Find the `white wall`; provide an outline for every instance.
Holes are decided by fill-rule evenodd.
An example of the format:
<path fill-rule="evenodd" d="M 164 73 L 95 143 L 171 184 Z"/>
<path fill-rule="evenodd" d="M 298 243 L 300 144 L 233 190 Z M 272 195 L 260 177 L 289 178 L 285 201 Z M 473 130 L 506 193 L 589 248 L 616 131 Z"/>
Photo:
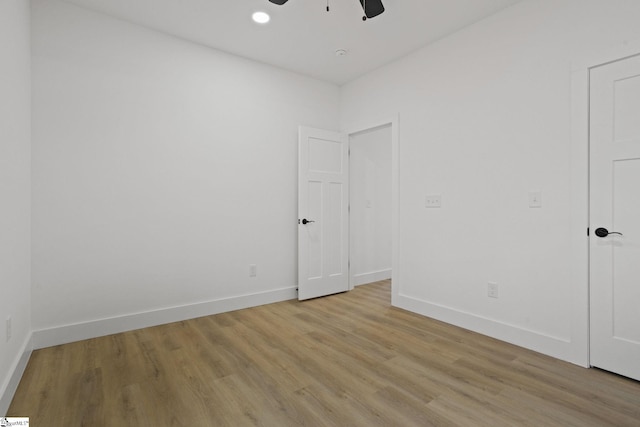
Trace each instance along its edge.
<path fill-rule="evenodd" d="M 350 136 L 350 267 L 351 283 L 355 286 L 385 279 L 391 278 L 392 253 L 391 228 L 391 172 L 391 124 L 355 134 Z"/>
<path fill-rule="evenodd" d="M 297 129 L 299 124 L 330 129 L 338 128 L 339 87 L 195 45 L 58 1 L 35 0 L 33 10 L 34 124 L 33 169 L 33 314 L 35 346 L 40 346 L 295 297 L 297 271 L 296 237 L 297 229 Z M 249 278 L 249 264 L 257 264 L 257 277 Z"/>
<path fill-rule="evenodd" d="M 30 160 L 31 121 L 30 44 L 29 2 L 22 0 L 1 0 L 0 5 L 0 235 L 0 302 L 2 306 L 0 313 L 0 416 L 5 415 L 30 351 L 31 312 L 30 301 Z M 5 326 L 8 316 L 12 321 L 12 338 L 6 342 Z"/>
<path fill-rule="evenodd" d="M 399 270 L 394 289 L 394 304 L 583 365 L 587 361 L 587 307 L 586 258 L 576 265 L 574 242 L 586 242 L 586 222 L 582 221 L 584 210 L 577 212 L 574 203 L 587 184 L 572 181 L 571 99 L 572 63 L 601 50 L 640 38 L 640 2 L 633 0 L 527 0 L 343 87 L 341 120 L 343 128 L 372 116 L 400 114 Z M 442 209 L 425 209 L 425 195 L 442 193 Z M 543 207 L 537 210 L 528 207 L 528 191 L 542 191 Z M 499 299 L 487 298 L 487 282 L 499 283 Z"/>

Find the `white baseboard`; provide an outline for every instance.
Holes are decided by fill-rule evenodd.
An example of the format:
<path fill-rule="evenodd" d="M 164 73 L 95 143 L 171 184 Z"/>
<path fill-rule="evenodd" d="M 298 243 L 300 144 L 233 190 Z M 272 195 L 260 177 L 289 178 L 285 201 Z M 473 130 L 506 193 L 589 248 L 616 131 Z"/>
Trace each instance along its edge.
<path fill-rule="evenodd" d="M 8 410 L 30 358 L 33 348 L 32 334 L 28 336 L 23 345 L 19 356 L 14 363 L 12 367 L 11 374 L 6 382 L 0 392 L 0 417 L 4 417 Z"/>
<path fill-rule="evenodd" d="M 392 269 L 387 269 L 370 272 L 356 274 L 352 276 L 352 286 L 358 286 L 375 282 L 382 280 L 391 279 L 392 275 Z"/>
<path fill-rule="evenodd" d="M 473 314 L 429 302 L 404 295 L 400 294 L 393 296 L 393 305 L 400 308 L 491 337 L 559 359 L 582 366 L 584 361 L 575 359 L 576 351 L 574 343 L 569 339 L 549 335 Z"/>
<path fill-rule="evenodd" d="M 296 287 L 289 287 L 258 293 L 250 294 L 204 302 L 133 314 L 38 330 L 33 332 L 33 340 L 34 348 L 38 349 L 93 338 L 169 323 L 273 303 L 297 298 Z"/>

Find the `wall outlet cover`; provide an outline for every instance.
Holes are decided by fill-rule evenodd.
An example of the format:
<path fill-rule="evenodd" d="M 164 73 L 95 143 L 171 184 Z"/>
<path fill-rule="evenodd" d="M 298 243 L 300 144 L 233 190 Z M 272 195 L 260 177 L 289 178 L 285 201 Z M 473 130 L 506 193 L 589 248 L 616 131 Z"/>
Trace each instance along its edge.
<path fill-rule="evenodd" d="M 533 191 L 529 192 L 529 207 L 532 208 L 541 208 L 542 206 L 542 196 L 541 191 Z"/>

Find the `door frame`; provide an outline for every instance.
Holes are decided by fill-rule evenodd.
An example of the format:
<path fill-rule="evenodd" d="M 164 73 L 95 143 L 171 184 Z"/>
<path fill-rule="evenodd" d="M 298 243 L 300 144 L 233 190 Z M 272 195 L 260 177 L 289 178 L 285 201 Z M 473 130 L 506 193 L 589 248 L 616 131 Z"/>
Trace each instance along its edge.
<path fill-rule="evenodd" d="M 396 305 L 397 297 L 401 289 L 400 276 L 399 235 L 400 230 L 399 219 L 399 118 L 397 114 L 392 116 L 375 119 L 346 126 L 346 130 L 343 131 L 347 136 L 350 142 L 353 135 L 389 125 L 391 126 L 391 187 L 392 197 L 391 204 L 392 262 L 392 305 Z M 349 290 L 353 290 L 354 286 L 352 280 L 349 280 Z M 349 276 L 351 272 L 349 268 Z"/>
<path fill-rule="evenodd" d="M 640 54 L 640 40 L 631 42 L 627 41 L 600 52 L 596 52 L 587 57 L 572 63 L 571 96 L 572 101 L 571 122 L 571 216 L 572 220 L 571 241 L 571 257 L 572 287 L 575 303 L 572 307 L 571 320 L 571 352 L 567 359 L 585 367 L 590 367 L 590 330 L 589 326 L 590 290 L 589 238 L 586 233 L 590 223 L 589 211 L 590 185 L 589 151 L 590 145 L 590 75 L 591 69 Z"/>

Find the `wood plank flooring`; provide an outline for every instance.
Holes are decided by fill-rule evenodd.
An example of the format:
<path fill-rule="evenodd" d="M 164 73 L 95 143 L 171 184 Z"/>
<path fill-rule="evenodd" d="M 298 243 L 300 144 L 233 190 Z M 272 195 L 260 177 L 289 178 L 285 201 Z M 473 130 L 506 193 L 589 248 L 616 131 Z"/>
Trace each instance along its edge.
<path fill-rule="evenodd" d="M 585 369 L 390 306 L 390 284 L 388 280 L 357 288 L 352 292 L 304 302 L 289 301 L 109 336 L 35 351 L 10 408 L 8 416 L 29 416 L 32 426 L 440 426 L 640 426 L 640 383 L 595 369 Z"/>

